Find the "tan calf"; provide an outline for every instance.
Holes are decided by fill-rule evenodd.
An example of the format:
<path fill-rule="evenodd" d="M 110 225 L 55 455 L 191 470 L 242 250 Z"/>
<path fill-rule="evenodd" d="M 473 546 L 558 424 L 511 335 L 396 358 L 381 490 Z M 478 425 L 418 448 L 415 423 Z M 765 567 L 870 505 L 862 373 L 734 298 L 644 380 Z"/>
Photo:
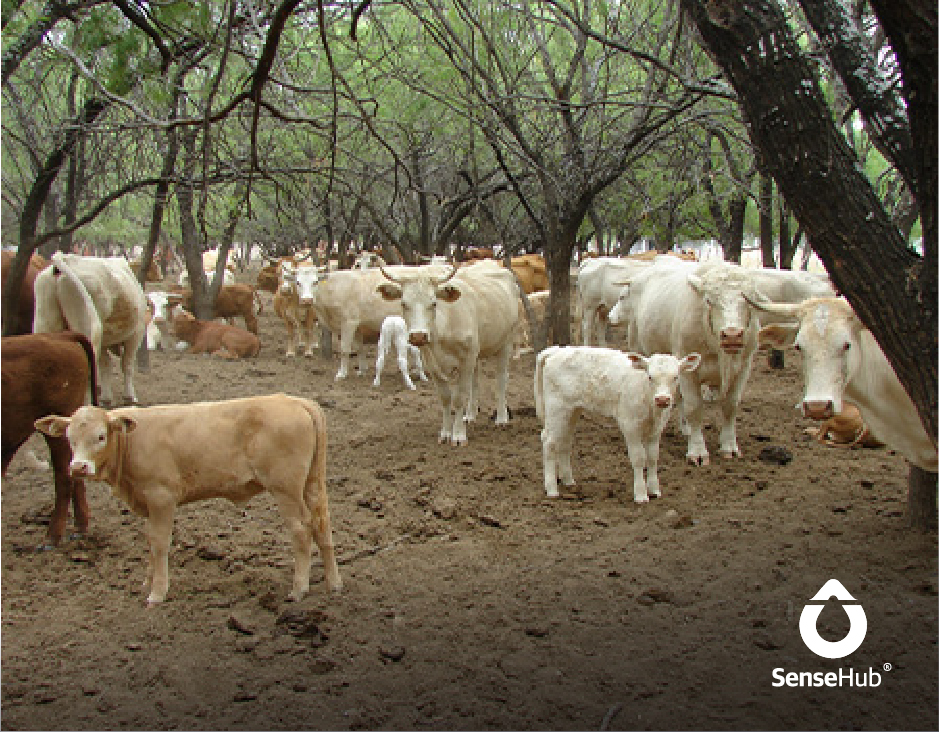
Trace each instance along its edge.
<path fill-rule="evenodd" d="M 224 285 L 219 291 L 215 304 L 214 317 L 226 318 L 231 325 L 234 317 L 240 317 L 244 319 L 246 329 L 257 336 L 258 332 L 258 324 L 256 313 L 260 313 L 262 309 L 254 288 L 249 285 L 238 283 L 239 284 Z M 190 312 L 194 311 L 192 294 L 191 290 L 182 290 L 177 293 L 182 295 L 181 305 Z"/>
<path fill-rule="evenodd" d="M 291 536 L 295 562 L 291 600 L 300 600 L 309 589 L 312 541 L 316 542 L 323 560 L 327 589 L 338 590 L 341 584 L 333 546 L 325 476 L 327 432 L 323 414 L 316 402 L 280 394 L 223 401 L 109 410 L 82 406 L 72 417 L 50 416 L 36 421 L 36 428 L 49 436 L 66 436 L 73 453 L 70 469 L 72 476 L 104 481 L 136 514 L 145 517 L 150 554 L 146 584 L 149 607 L 164 600 L 168 589 L 168 555 L 176 506 L 211 498 L 225 498 L 240 506 L 262 491 L 269 492 L 277 503 Z"/>
<path fill-rule="evenodd" d="M 853 404 L 846 402 L 843 407 L 842 412 L 823 421 L 819 427 L 806 428 L 805 432 L 816 437 L 818 441 L 831 446 L 852 448 L 853 447 L 882 447 L 883 443 L 876 438 L 865 423 L 857 407 Z"/>
<path fill-rule="evenodd" d="M 196 354 L 207 353 L 230 359 L 253 357 L 259 353 L 260 341 L 256 335 L 238 327 L 219 322 L 198 320 L 185 310 L 177 309 L 174 315 L 173 324 L 174 335 L 179 340 L 190 344 L 188 352 Z"/>

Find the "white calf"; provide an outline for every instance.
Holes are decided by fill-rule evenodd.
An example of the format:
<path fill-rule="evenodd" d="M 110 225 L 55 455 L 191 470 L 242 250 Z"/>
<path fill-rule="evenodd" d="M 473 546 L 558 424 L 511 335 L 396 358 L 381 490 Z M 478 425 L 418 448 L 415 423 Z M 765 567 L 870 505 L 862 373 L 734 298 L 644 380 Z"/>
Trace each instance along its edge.
<path fill-rule="evenodd" d="M 680 374 L 697 369 L 702 357 L 694 352 L 681 359 L 667 354 L 656 354 L 649 357 L 604 348 L 555 346 L 542 351 L 537 358 L 534 385 L 536 412 L 545 425 L 542 434 L 545 490 L 549 497 L 558 497 L 557 481 L 559 476 L 563 485 L 573 485 L 571 458 L 573 432 L 580 414 L 586 410 L 614 418 L 618 423 L 627 444 L 628 454 L 634 473 L 633 489 L 635 503 L 648 503 L 649 496 L 660 497 L 657 469 L 660 437 L 676 398 Z"/>
<path fill-rule="evenodd" d="M 409 375 L 409 356 L 421 381 L 427 381 L 427 377 L 424 372 L 419 348 L 408 343 L 408 332 L 405 320 L 399 316 L 388 316 L 383 320 L 377 349 L 376 370 L 376 376 L 372 386 L 379 386 L 385 359 L 394 349 L 397 355 L 397 362 L 407 388 L 411 390 L 417 389 Z"/>

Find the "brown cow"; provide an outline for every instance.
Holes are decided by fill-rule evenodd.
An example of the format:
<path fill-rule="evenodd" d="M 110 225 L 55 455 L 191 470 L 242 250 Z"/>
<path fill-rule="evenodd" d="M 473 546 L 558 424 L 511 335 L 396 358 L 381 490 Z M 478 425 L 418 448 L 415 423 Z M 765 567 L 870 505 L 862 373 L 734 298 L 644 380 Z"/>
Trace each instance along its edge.
<path fill-rule="evenodd" d="M 248 284 L 224 285 L 219 291 L 214 310 L 215 317 L 226 318 L 231 324 L 234 317 L 240 317 L 244 320 L 246 329 L 257 336 L 258 330 L 258 321 L 256 315 L 255 307 L 257 304 L 257 313 L 261 312 L 262 308 L 255 289 Z M 191 290 L 184 289 L 170 291 L 182 295 L 181 305 L 190 312 L 194 311 L 192 294 Z"/>
<path fill-rule="evenodd" d="M 548 280 L 546 264 L 544 257 L 538 254 L 526 254 L 512 257 L 510 266 L 517 276 L 523 291 L 527 294 L 548 290 Z"/>
<path fill-rule="evenodd" d="M 154 260 L 152 260 L 146 274 L 145 282 L 152 283 L 161 283 L 163 280 L 163 276 L 160 270 L 159 264 Z M 141 264 L 140 260 L 129 260 L 130 267 L 136 277 L 139 277 L 139 272 Z"/>
<path fill-rule="evenodd" d="M 108 410 L 83 406 L 70 419 L 54 415 L 37 421 L 36 428 L 55 437 L 66 435 L 74 455 L 70 465 L 72 475 L 106 481 L 135 513 L 147 518 L 146 531 L 151 552 L 147 578 L 149 607 L 164 600 L 168 589 L 168 555 L 176 506 L 209 498 L 226 498 L 241 506 L 264 490 L 273 495 L 291 535 L 295 564 L 290 600 L 300 600 L 309 589 L 312 541 L 318 545 L 324 566 L 327 589 L 339 590 L 341 583 L 333 545 L 325 475 L 327 433 L 324 415 L 316 402 L 280 394 L 217 402 Z"/>
<path fill-rule="evenodd" d="M 257 290 L 265 291 L 276 294 L 279 284 L 279 262 L 273 262 L 262 267 L 259 271 L 257 277 L 256 286 Z"/>
<path fill-rule="evenodd" d="M 207 353 L 230 359 L 253 357 L 260 352 L 260 340 L 256 335 L 238 327 L 215 321 L 206 321 L 198 320 L 185 310 L 178 308 L 175 312 L 173 320 L 174 335 L 179 340 L 191 344 L 187 352 L 195 354 Z"/>
<path fill-rule="evenodd" d="M 35 279 L 39 272 L 48 267 L 48 262 L 38 254 L 32 254 L 21 288 L 18 303 L 18 312 L 16 332 L 10 335 L 23 335 L 32 333 L 35 303 L 34 290 Z M 4 251 L 2 255 L 2 271 L 0 271 L 0 281 L 5 285 L 9 269 L 16 255 L 12 252 Z"/>
<path fill-rule="evenodd" d="M 864 421 L 858 408 L 850 402 L 844 402 L 842 412 L 823 421 L 819 427 L 806 428 L 805 433 L 815 436 L 821 443 L 831 446 L 851 448 L 852 447 L 881 447 L 885 444 L 873 435 Z"/>
<path fill-rule="evenodd" d="M 4 473 L 16 452 L 34 432 L 34 421 L 47 415 L 70 414 L 83 405 L 90 381 L 92 394 L 96 394 L 94 354 L 91 342 L 84 336 L 71 330 L 52 334 L 22 335 L 2 338 L 0 368 L 2 372 L 2 422 L 2 469 Z M 58 545 L 64 535 L 68 514 L 69 502 L 73 504 L 75 524 L 78 533 L 87 532 L 88 511 L 83 480 L 70 478 L 68 468 L 71 455 L 67 440 L 61 437 L 46 436 L 54 472 L 55 504 L 50 521 L 44 548 Z"/>

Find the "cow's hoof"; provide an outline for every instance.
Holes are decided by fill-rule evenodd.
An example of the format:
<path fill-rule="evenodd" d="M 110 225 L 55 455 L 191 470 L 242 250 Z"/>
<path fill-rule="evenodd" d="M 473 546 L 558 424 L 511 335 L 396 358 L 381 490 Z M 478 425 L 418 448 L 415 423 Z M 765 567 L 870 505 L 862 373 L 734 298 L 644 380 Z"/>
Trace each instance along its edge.
<path fill-rule="evenodd" d="M 738 448 L 734 450 L 721 450 L 720 453 L 721 457 L 728 459 L 736 458 L 740 458 L 742 456 Z"/>
<path fill-rule="evenodd" d="M 708 466 L 710 464 L 710 460 L 708 455 L 688 455 L 687 458 L 688 463 L 695 466 L 700 467 Z"/>
<path fill-rule="evenodd" d="M 635 503 L 640 504 L 649 503 L 649 499 L 648 495 L 643 497 L 635 497 L 634 500 Z"/>
<path fill-rule="evenodd" d="M 559 492 L 555 487 L 554 489 L 546 488 L 546 497 L 554 499 L 561 497 Z"/>
<path fill-rule="evenodd" d="M 146 606 L 148 609 L 152 609 L 163 602 L 165 598 L 163 597 L 159 597 L 149 596 L 146 602 Z"/>

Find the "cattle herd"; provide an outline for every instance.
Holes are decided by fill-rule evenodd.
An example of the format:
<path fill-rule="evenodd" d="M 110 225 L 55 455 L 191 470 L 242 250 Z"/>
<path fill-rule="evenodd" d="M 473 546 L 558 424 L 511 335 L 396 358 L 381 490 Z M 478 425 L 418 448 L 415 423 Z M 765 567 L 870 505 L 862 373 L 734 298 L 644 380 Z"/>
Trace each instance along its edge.
<path fill-rule="evenodd" d="M 310 400 L 279 394 L 213 402 L 139 407 L 134 382 L 137 347 L 184 349 L 233 359 L 252 358 L 262 346 L 255 312 L 261 305 L 256 288 L 231 282 L 221 286 L 215 314 L 229 322 L 198 320 L 190 313 L 192 293 L 181 287 L 145 292 L 124 257 L 97 258 L 57 253 L 48 264 L 36 261 L 21 294 L 23 335 L 3 337 L 3 469 L 35 428 L 45 435 L 52 456 L 56 500 L 46 542 L 51 547 L 62 541 L 70 502 L 78 532 L 88 529 L 83 480 L 102 480 L 136 513 L 145 517 L 150 553 L 147 586 L 149 606 L 164 601 L 168 587 L 168 553 L 175 509 L 182 504 L 220 496 L 240 505 L 264 490 L 272 495 L 289 530 L 295 556 L 291 599 L 300 599 L 309 588 L 312 543 L 318 546 L 330 590 L 341 586 L 332 540 L 326 485 L 327 427 L 320 407 Z M 937 470 L 937 453 L 912 404 L 875 340 L 823 275 L 750 269 L 723 262 L 702 263 L 665 255 L 646 259 L 595 258 L 581 264 L 575 283 L 583 346 L 546 348 L 537 355 L 533 391 L 542 434 L 544 488 L 548 497 L 558 497 L 558 483 L 573 485 L 571 458 L 573 432 L 580 414 L 591 411 L 614 419 L 622 431 L 633 472 L 634 501 L 643 503 L 662 494 L 657 472 L 660 439 L 671 411 L 677 411 L 691 466 L 705 466 L 711 460 L 703 429 L 704 402 L 714 399 L 721 415 L 717 450 L 724 459 L 739 457 L 735 418 L 759 344 L 793 345 L 803 353 L 803 415 L 819 420 L 857 418 L 853 442 L 875 437 L 923 469 Z M 528 254 L 506 266 L 495 260 L 403 266 L 362 258 L 352 270 L 330 271 L 304 256 L 286 257 L 261 271 L 257 289 L 268 289 L 287 330 L 286 357 L 312 356 L 319 323 L 339 338 L 338 380 L 348 378 L 353 355 L 360 376 L 368 372 L 363 344 L 379 342 L 374 385 L 379 384 L 385 359 L 393 352 L 406 388 L 415 389 L 411 376 L 434 383 L 440 403 L 439 443 L 461 446 L 480 412 L 479 361 L 492 358 L 496 365 L 495 429 L 511 420 L 506 397 L 510 361 L 525 343 L 519 336 L 532 320 L 537 326 L 549 301 L 544 260 Z M 607 323 L 625 325 L 628 352 L 605 348 Z M 115 402 L 110 355 L 120 358 L 125 407 L 108 410 Z M 213 260 L 205 263 L 207 279 L 218 269 Z M 209 453 L 202 445 L 225 445 Z"/>

